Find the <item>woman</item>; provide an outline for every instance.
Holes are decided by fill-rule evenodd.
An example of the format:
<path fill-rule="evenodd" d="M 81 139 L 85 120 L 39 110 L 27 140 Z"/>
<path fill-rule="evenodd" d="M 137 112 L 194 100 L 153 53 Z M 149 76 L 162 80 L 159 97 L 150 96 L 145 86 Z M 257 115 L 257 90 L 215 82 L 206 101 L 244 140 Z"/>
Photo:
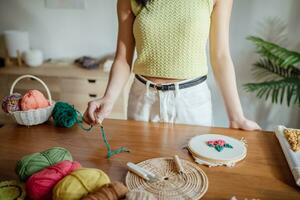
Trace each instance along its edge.
<path fill-rule="evenodd" d="M 95 124 L 109 115 L 117 98 L 130 75 L 135 46 L 137 51 L 137 58 L 134 63 L 133 70 L 135 77 L 129 96 L 128 107 L 128 118 L 133 120 L 190 124 L 210 126 L 212 119 L 211 96 L 206 83 L 207 67 L 206 45 L 209 38 L 210 50 L 210 57 L 214 74 L 223 96 L 229 120 L 230 127 L 245 130 L 256 130 L 261 129 L 256 123 L 245 118 L 242 109 L 237 90 L 235 74 L 229 48 L 229 25 L 233 0 L 118 0 L 117 6 L 119 25 L 119 30 L 116 54 L 107 88 L 103 98 L 89 102 L 84 117 L 89 124 Z"/>

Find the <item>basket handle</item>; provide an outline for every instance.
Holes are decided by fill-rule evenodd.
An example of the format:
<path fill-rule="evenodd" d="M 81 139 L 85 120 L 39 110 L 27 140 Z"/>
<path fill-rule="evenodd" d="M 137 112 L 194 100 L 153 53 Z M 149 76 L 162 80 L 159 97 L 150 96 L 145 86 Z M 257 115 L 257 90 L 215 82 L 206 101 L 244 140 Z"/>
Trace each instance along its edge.
<path fill-rule="evenodd" d="M 51 94 L 48 87 L 47 86 L 42 80 L 35 76 L 31 75 L 23 75 L 19 77 L 18 77 L 13 83 L 10 89 L 10 95 L 14 94 L 13 93 L 14 88 L 17 83 L 22 79 L 27 78 L 31 78 L 36 80 L 42 84 L 46 90 L 47 94 L 50 104 L 51 106 L 52 104 L 52 99 Z"/>

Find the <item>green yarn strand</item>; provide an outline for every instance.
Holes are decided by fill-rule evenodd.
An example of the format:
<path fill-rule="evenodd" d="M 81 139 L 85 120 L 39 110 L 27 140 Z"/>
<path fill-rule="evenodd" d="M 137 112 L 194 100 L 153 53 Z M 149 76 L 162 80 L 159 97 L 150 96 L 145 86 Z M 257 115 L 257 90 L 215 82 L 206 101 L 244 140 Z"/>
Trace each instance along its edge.
<path fill-rule="evenodd" d="M 115 150 L 111 150 L 111 148 L 107 140 L 106 135 L 104 131 L 104 129 L 102 125 L 101 127 L 101 131 L 102 137 L 103 139 L 108 152 L 107 153 L 107 158 L 109 158 L 113 156 L 114 155 L 124 152 L 129 152 L 129 150 L 124 147 L 121 147 Z"/>
<path fill-rule="evenodd" d="M 76 124 L 77 124 L 81 127 L 80 128 L 87 132 L 91 130 L 93 126 L 88 127 L 88 128 L 84 127 L 83 122 L 83 118 L 82 114 L 78 111 L 71 105 L 65 102 L 57 102 L 54 108 L 52 114 L 52 118 L 53 116 L 55 126 L 61 127 L 70 128 Z M 105 145 L 107 149 L 107 158 L 109 158 L 113 156 L 114 155 L 124 152 L 129 152 L 126 148 L 122 147 L 115 150 L 111 150 L 111 148 L 106 138 L 103 127 L 101 125 L 101 132 Z"/>

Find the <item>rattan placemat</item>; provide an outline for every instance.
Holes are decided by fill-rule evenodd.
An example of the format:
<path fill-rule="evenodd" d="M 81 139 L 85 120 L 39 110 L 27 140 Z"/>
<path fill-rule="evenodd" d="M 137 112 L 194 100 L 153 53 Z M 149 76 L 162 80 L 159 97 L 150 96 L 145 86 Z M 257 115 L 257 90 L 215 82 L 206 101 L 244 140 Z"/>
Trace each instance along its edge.
<path fill-rule="evenodd" d="M 128 171 L 126 178 L 126 184 L 129 190 L 144 190 L 151 193 L 159 199 L 173 200 L 186 199 L 200 199 L 206 192 L 208 188 L 208 179 L 206 175 L 202 169 L 197 165 L 189 161 L 183 160 L 181 161 L 185 171 L 183 175 L 180 175 L 177 171 L 177 169 L 173 158 L 154 158 L 142 162 L 138 164 L 140 166 L 150 171 L 156 175 L 159 179 L 159 181 L 153 182 L 146 181 L 133 173 Z"/>

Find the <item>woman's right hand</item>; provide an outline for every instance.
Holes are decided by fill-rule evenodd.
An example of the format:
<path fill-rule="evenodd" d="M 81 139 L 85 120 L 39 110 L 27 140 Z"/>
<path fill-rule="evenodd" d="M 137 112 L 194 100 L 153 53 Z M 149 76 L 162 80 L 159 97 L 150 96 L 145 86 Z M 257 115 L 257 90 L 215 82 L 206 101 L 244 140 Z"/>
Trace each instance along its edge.
<path fill-rule="evenodd" d="M 103 97 L 103 98 L 91 101 L 88 104 L 88 106 L 83 116 L 84 121 L 89 124 L 91 125 L 95 125 L 99 123 L 100 122 L 101 124 L 103 120 L 111 113 L 113 106 L 113 102 L 110 100 Z"/>

